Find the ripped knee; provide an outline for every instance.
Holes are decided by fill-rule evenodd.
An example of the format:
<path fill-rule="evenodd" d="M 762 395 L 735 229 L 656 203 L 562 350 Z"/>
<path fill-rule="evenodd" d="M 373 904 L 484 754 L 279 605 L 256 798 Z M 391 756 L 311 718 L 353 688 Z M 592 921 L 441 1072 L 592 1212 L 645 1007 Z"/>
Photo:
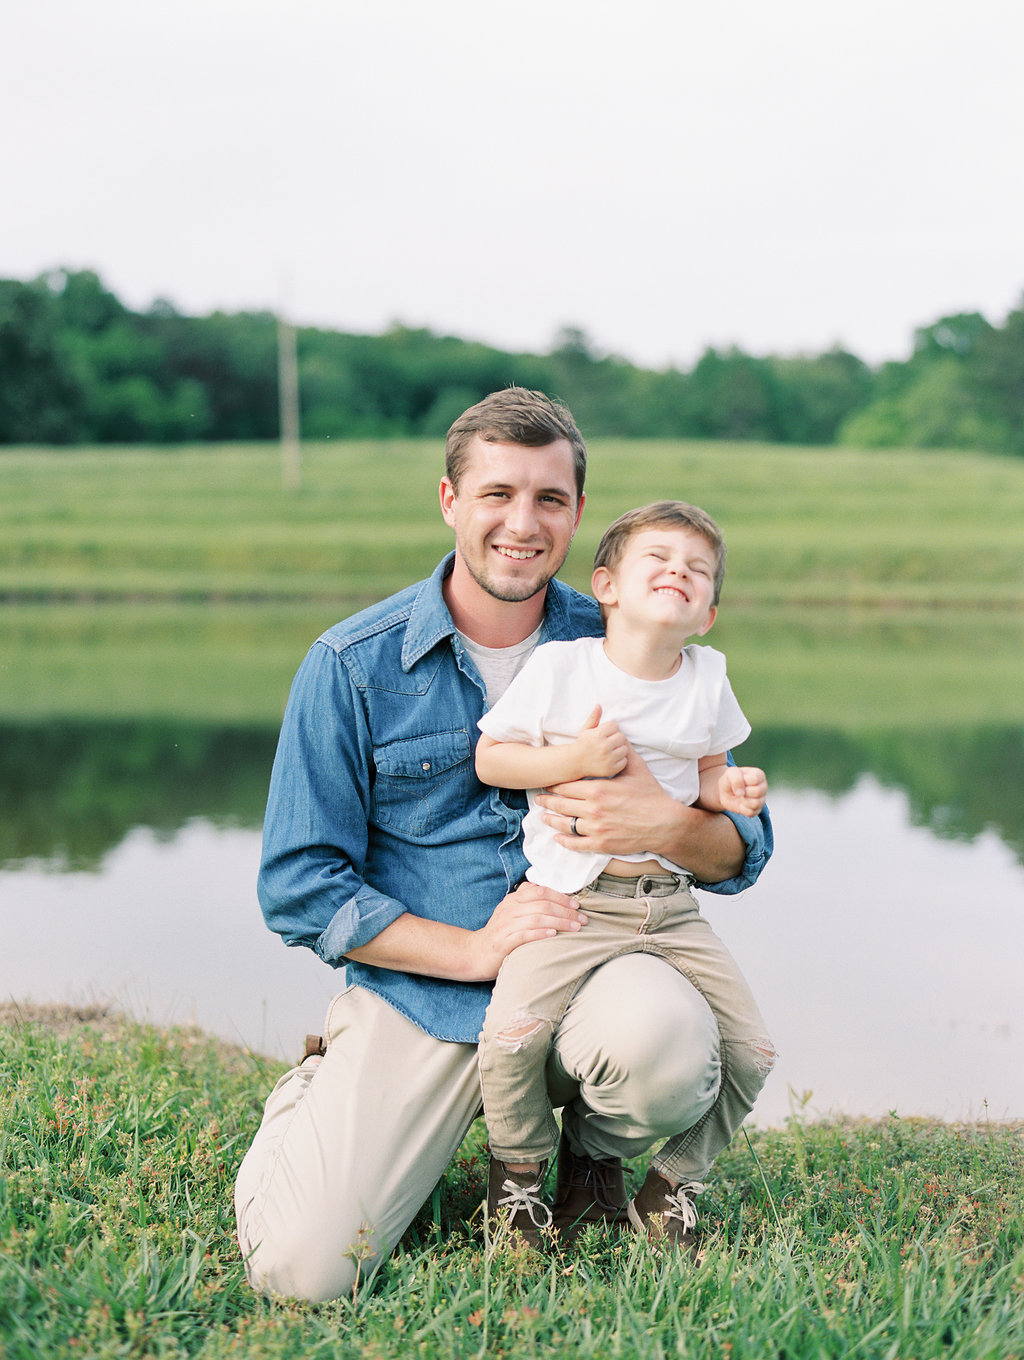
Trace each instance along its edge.
<path fill-rule="evenodd" d="M 494 1042 L 497 1047 L 508 1053 L 518 1053 L 532 1041 L 544 1028 L 547 1022 L 543 1019 L 525 1010 L 519 1010 L 494 1034 Z"/>
<path fill-rule="evenodd" d="M 766 1078 L 774 1068 L 778 1057 L 778 1053 L 770 1039 L 762 1037 L 747 1041 L 747 1046 L 752 1056 L 754 1065 L 760 1077 Z"/>

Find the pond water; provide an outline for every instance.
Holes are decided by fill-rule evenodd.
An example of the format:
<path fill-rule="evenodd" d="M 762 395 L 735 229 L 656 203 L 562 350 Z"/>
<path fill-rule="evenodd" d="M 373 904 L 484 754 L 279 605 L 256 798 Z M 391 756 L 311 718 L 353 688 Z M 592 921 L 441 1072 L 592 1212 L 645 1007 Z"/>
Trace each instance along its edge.
<path fill-rule="evenodd" d="M 781 1057 L 755 1112 L 761 1123 L 776 1123 L 801 1108 L 811 1118 L 833 1113 L 999 1119 L 1024 1116 L 1024 993 L 1018 977 L 1024 950 L 1024 868 L 1021 863 L 1019 813 L 979 823 L 964 811 L 979 801 L 968 795 L 961 806 L 923 784 L 905 788 L 831 743 L 827 779 L 796 763 L 770 800 L 779 848 L 758 886 L 737 899 L 702 895 L 707 916 L 732 949 L 755 989 Z M 153 1022 L 193 1023 L 273 1057 L 294 1058 L 305 1032 L 321 1028 L 325 1005 L 341 980 L 308 951 L 287 949 L 263 927 L 253 889 L 260 848 L 258 822 L 274 734 L 198 736 L 164 730 L 132 748 L 117 726 L 72 734 L 47 726 L 47 745 L 35 733 L 32 769 L 9 750 L 0 829 L 0 998 L 41 1002 L 111 1001 Z M 965 785 L 971 760 L 961 755 L 956 778 Z M 964 751 L 995 739 L 984 734 L 961 744 Z M 778 749 L 795 750 L 791 732 Z"/>

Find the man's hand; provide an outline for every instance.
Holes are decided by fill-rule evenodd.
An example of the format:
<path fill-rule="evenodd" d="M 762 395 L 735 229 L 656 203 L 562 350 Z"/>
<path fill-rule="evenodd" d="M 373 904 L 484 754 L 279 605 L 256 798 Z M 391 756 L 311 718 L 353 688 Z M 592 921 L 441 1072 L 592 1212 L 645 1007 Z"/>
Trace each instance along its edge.
<path fill-rule="evenodd" d="M 763 807 L 767 793 L 767 781 L 764 771 L 756 767 L 727 767 L 720 776 L 718 788 L 719 799 L 724 810 L 748 817 L 757 816 Z"/>
<path fill-rule="evenodd" d="M 537 803 L 545 810 L 545 821 L 556 832 L 555 839 L 566 848 L 614 856 L 652 852 L 688 869 L 702 883 L 719 883 L 740 873 L 745 855 L 744 843 L 732 822 L 724 815 L 679 803 L 661 788 L 641 757 L 627 741 L 627 764 L 620 774 L 610 779 L 582 780 L 559 784 L 536 796 Z M 572 818 L 576 818 L 576 834 L 572 834 Z"/>
<path fill-rule="evenodd" d="M 651 848 L 647 841 L 654 821 L 660 821 L 664 803 L 672 802 L 627 739 L 623 738 L 627 760 L 622 770 L 615 779 L 574 781 L 553 786 L 551 790 L 538 794 L 536 800 L 546 813 L 544 820 L 555 832 L 558 843 L 572 850 L 612 855 L 638 853 Z M 576 833 L 571 830 L 573 817 L 577 819 Z"/>
<path fill-rule="evenodd" d="M 612 777 L 624 770 L 627 764 L 630 744 L 614 721 L 601 722 L 602 707 L 598 704 L 585 721 L 573 744 L 579 753 L 581 769 L 584 777 Z"/>
<path fill-rule="evenodd" d="M 576 899 L 552 889 L 526 882 L 499 902 L 487 924 L 470 935 L 468 971 L 460 975 L 465 980 L 489 981 L 495 978 L 505 957 L 520 945 L 536 940 L 553 937 L 560 932 L 581 930 L 587 919 L 579 910 Z"/>

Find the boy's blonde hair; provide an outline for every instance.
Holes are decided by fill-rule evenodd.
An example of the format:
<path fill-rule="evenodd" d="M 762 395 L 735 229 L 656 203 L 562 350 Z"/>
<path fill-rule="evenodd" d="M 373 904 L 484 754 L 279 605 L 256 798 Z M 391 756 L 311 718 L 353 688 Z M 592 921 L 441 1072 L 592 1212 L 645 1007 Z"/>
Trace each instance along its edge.
<path fill-rule="evenodd" d="M 628 511 L 612 523 L 602 536 L 595 555 L 594 568 L 603 567 L 612 572 L 620 559 L 629 539 L 643 530 L 660 527 L 691 530 L 704 537 L 714 551 L 715 560 L 713 604 L 718 605 L 725 573 L 726 547 L 722 533 L 715 521 L 702 509 L 684 502 L 664 500 Z"/>

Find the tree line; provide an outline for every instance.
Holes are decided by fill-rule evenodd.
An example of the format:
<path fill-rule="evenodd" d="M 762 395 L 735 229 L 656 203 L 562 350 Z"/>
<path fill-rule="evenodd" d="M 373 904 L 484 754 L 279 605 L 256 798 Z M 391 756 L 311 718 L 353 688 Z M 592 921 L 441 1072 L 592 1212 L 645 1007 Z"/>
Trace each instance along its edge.
<path fill-rule="evenodd" d="M 548 354 L 523 354 L 397 324 L 381 335 L 359 335 L 304 326 L 297 335 L 302 435 L 309 439 L 443 435 L 456 415 L 488 392 L 513 383 L 555 393 L 569 404 L 587 435 L 753 440 L 798 444 L 980 449 L 1024 454 L 1024 302 L 997 327 L 975 312 L 944 317 L 916 332 L 911 357 L 872 367 L 842 348 L 797 356 L 755 356 L 737 348 L 707 348 L 690 371 L 644 369 L 615 356 L 598 354 L 582 331 L 565 328 Z M 278 435 L 277 319 L 269 312 L 185 316 L 163 299 L 141 312 L 127 308 L 92 271 L 55 270 L 30 281 L 0 280 L 0 444 L 169 443 L 272 439 Z"/>

